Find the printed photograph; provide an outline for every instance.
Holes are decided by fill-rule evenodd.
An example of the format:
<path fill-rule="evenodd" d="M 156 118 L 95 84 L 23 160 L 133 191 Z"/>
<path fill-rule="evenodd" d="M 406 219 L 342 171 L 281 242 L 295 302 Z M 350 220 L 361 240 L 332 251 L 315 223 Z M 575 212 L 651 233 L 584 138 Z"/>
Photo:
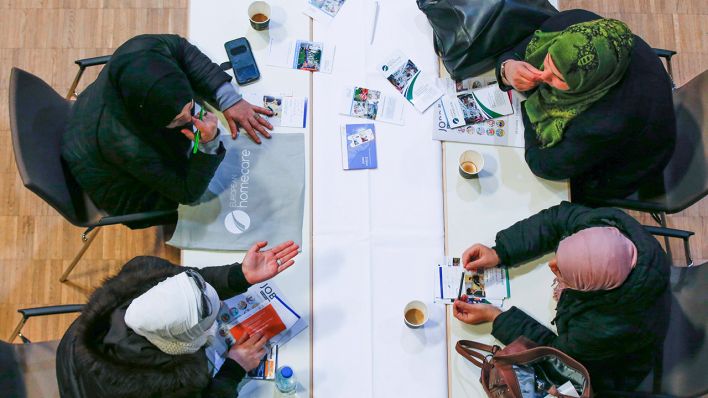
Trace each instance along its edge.
<path fill-rule="evenodd" d="M 375 120 L 378 112 L 378 107 L 381 94 L 379 91 L 360 87 L 355 87 L 353 98 L 351 115 L 357 117 Z"/>
<path fill-rule="evenodd" d="M 321 66 L 322 53 L 323 47 L 322 43 L 318 43 L 305 41 L 297 41 L 297 50 L 296 69 L 312 71 L 319 71 Z"/>
<path fill-rule="evenodd" d="M 409 59 L 406 64 L 401 68 L 394 72 L 393 74 L 389 75 L 388 79 L 396 88 L 399 92 L 403 92 L 409 82 L 419 71 L 415 64 Z"/>
<path fill-rule="evenodd" d="M 464 281 L 465 293 L 467 296 L 474 297 L 485 297 L 486 295 L 485 291 L 484 276 L 484 270 L 479 270 L 475 272 L 466 273 Z"/>
<path fill-rule="evenodd" d="M 313 6 L 319 9 L 325 13 L 333 17 L 338 13 L 342 5 L 344 4 L 345 0 L 310 0 L 309 3 Z"/>
<path fill-rule="evenodd" d="M 278 97 L 270 96 L 263 96 L 263 107 L 273 112 L 272 116 L 268 117 L 269 121 L 274 125 L 278 126 L 280 123 L 282 111 L 282 98 Z"/>
<path fill-rule="evenodd" d="M 463 113 L 463 116 L 466 124 L 473 124 L 485 121 L 482 113 L 478 108 L 475 100 L 472 94 L 467 93 L 456 96 L 460 102 Z"/>

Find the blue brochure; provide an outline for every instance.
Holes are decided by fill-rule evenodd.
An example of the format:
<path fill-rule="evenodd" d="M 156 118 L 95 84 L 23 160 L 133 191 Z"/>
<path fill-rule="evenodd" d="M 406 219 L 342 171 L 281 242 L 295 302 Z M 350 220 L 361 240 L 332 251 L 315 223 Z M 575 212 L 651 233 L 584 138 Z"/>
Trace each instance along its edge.
<path fill-rule="evenodd" d="M 377 167 L 376 141 L 375 138 L 375 128 L 374 124 L 348 124 L 341 128 L 342 161 L 343 169 L 347 170 L 368 169 L 373 169 Z"/>

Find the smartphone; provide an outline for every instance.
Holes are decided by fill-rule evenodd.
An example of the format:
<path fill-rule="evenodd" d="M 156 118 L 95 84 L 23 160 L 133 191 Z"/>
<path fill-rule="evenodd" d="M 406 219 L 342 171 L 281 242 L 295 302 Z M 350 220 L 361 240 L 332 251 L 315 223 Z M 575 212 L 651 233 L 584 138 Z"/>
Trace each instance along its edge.
<path fill-rule="evenodd" d="M 258 80 L 260 77 L 260 73 L 258 68 L 249 43 L 245 36 L 237 39 L 229 41 L 224 44 L 226 52 L 233 69 L 236 80 L 240 86 Z"/>

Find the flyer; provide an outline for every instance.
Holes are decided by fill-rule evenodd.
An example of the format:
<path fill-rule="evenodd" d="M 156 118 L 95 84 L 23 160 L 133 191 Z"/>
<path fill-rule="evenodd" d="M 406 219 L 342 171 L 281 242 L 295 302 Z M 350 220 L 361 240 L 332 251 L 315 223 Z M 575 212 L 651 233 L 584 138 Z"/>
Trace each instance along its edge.
<path fill-rule="evenodd" d="M 330 22 L 339 12 L 346 0 L 308 0 L 304 13 L 317 21 L 326 22 Z"/>
<path fill-rule="evenodd" d="M 408 101 L 419 111 L 423 112 L 442 96 L 443 92 L 438 88 L 434 77 L 422 71 L 416 66 L 414 62 L 407 57 L 400 51 L 397 51 L 387 58 L 386 62 L 380 65 L 380 69 L 383 75 L 404 97 Z"/>
<path fill-rule="evenodd" d="M 374 124 L 348 124 L 341 127 L 342 166 L 344 170 L 373 169 L 377 167 L 377 159 L 375 133 L 375 128 Z"/>
<path fill-rule="evenodd" d="M 511 94 L 503 91 L 496 85 L 490 85 L 485 87 L 473 90 L 467 90 L 459 92 L 455 95 L 445 94 L 441 100 L 442 110 L 447 122 L 447 128 L 455 128 L 483 122 L 490 119 L 499 118 L 513 113 Z"/>
<path fill-rule="evenodd" d="M 276 41 L 271 38 L 267 64 L 274 66 L 316 72 L 331 73 L 335 49 L 335 46 L 319 42 L 315 42 L 304 40 L 292 40 Z"/>
<path fill-rule="evenodd" d="M 400 99 L 390 96 L 383 95 L 380 90 L 376 90 L 355 86 L 343 88 L 340 103 L 340 113 L 345 115 L 379 121 L 392 123 L 402 125 L 404 124 L 403 107 L 404 103 Z"/>
<path fill-rule="evenodd" d="M 434 298 L 435 302 L 451 303 L 462 294 L 466 295 L 475 302 L 492 304 L 500 308 L 504 307 L 504 300 L 510 297 L 510 287 L 507 267 L 498 267 L 481 269 L 474 271 L 466 271 L 462 266 L 460 258 L 452 257 L 444 257 L 435 268 L 435 291 Z"/>
<path fill-rule="evenodd" d="M 246 95 L 247 101 L 253 104 L 259 105 L 269 110 L 274 113 L 270 116 L 264 117 L 275 127 L 282 127 L 305 128 L 306 126 L 308 101 L 306 97 L 298 97 L 283 95 L 265 95 L 257 93 L 250 93 Z"/>

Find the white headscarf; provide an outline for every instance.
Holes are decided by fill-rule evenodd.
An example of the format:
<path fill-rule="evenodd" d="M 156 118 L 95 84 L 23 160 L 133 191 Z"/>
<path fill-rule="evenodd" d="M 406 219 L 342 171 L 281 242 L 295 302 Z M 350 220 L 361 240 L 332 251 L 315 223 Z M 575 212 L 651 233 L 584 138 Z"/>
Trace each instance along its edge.
<path fill-rule="evenodd" d="M 219 310 L 220 301 L 216 292 L 212 286 L 206 283 L 205 294 L 211 304 L 211 312 L 209 316 L 199 317 L 207 313 L 208 309 L 202 309 L 202 292 L 191 276 L 184 271 L 161 282 L 132 301 L 126 311 L 124 319 L 127 326 L 131 328 L 134 332 L 144 337 L 166 354 L 177 355 L 194 353 L 207 343 L 216 331 L 217 326 L 215 321 Z"/>

